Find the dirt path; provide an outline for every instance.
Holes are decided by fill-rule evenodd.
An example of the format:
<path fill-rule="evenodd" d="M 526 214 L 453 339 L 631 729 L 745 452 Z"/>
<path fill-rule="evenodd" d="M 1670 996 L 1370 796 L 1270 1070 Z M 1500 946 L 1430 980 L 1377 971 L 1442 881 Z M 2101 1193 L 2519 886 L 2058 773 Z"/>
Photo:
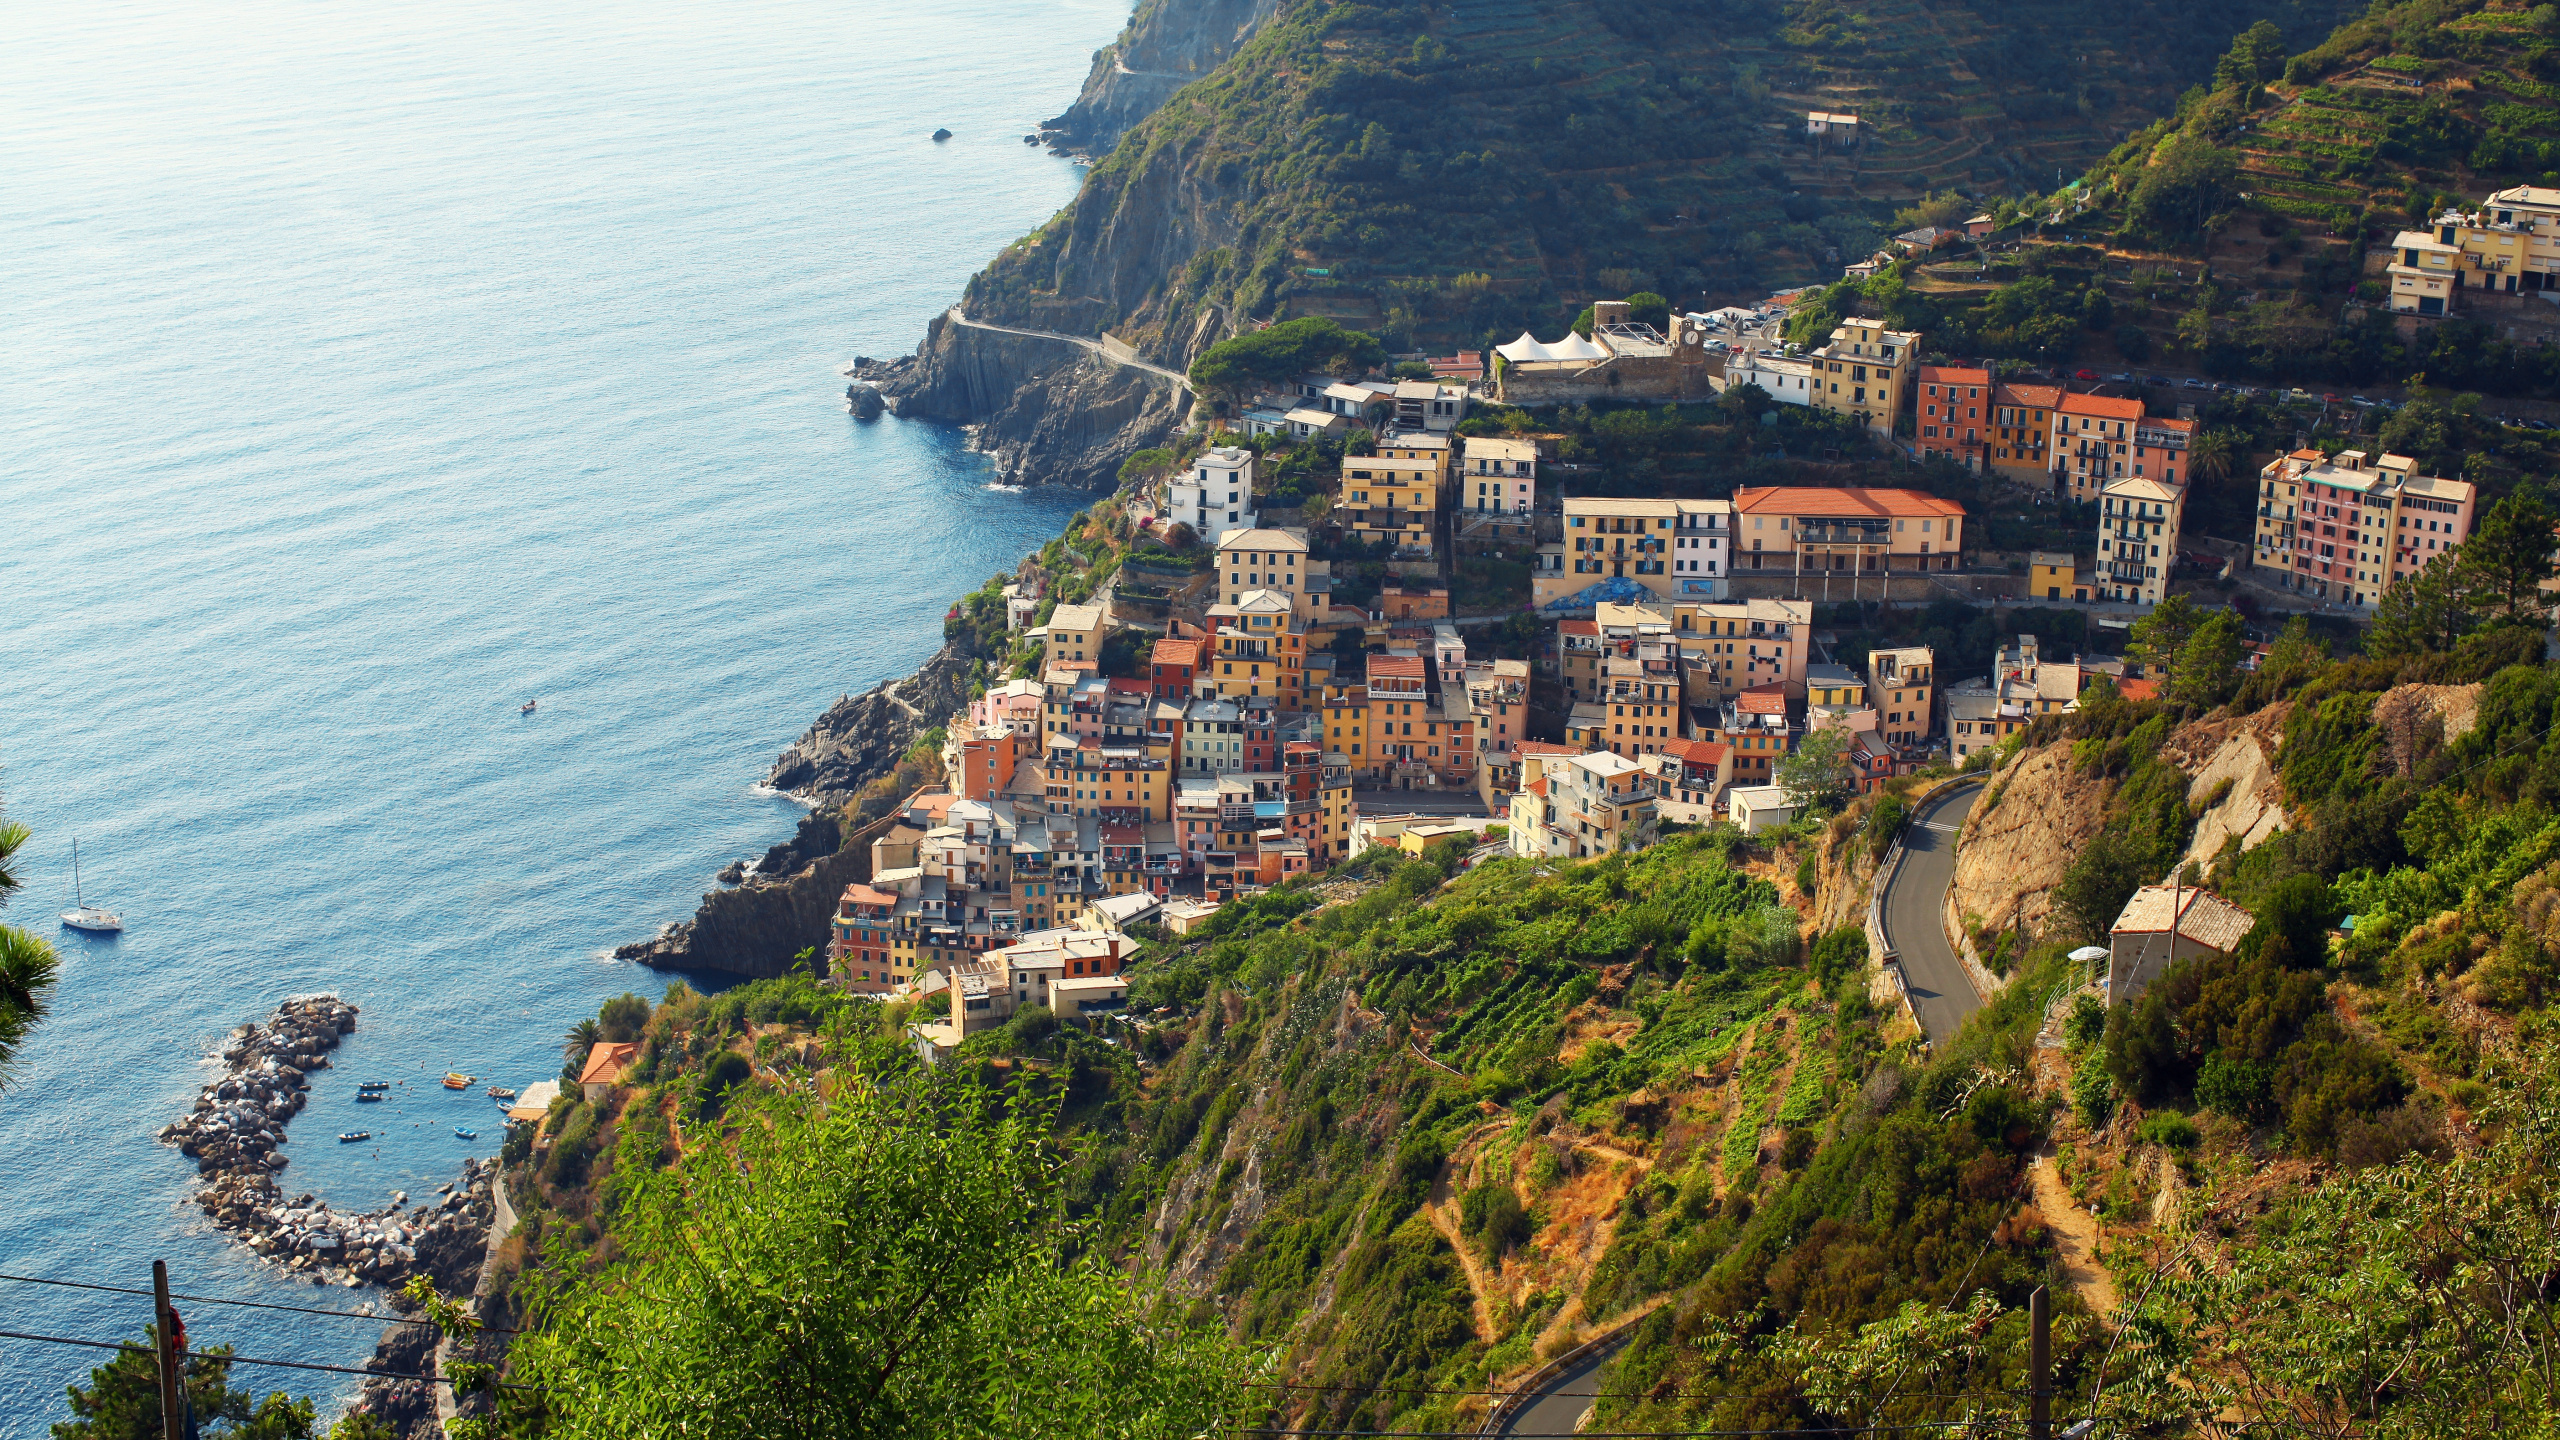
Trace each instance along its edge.
<path fill-rule="evenodd" d="M 1491 1346 L 1498 1338 L 1488 1297 L 1500 1290 L 1499 1266 L 1489 1269 L 1461 1232 L 1457 1177 L 1473 1168 L 1477 1147 L 1486 1135 L 1507 1130 L 1511 1122 L 1507 1119 L 1480 1126 L 1463 1139 L 1436 1181 L 1424 1209 L 1425 1215 L 1455 1253 L 1471 1293 L 1473 1321 L 1480 1341 Z"/>
<path fill-rule="evenodd" d="M 2029 1172 L 2037 1209 L 2053 1232 L 2066 1283 L 2101 1317 L 2113 1312 L 2118 1299 L 2113 1277 L 2095 1257 L 2100 1234 L 2096 1220 L 2073 1200 L 2059 1176 L 2050 1141 L 2031 1158 Z"/>

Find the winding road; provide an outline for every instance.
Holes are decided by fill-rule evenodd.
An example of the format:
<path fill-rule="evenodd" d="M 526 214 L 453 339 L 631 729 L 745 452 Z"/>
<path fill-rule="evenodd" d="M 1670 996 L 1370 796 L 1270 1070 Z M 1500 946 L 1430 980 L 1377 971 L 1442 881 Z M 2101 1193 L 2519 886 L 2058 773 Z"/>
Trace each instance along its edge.
<path fill-rule="evenodd" d="M 1064 342 L 1075 345 L 1109 362 L 1138 370 L 1169 381 L 1186 391 L 1191 389 L 1186 375 L 1132 357 L 1115 355 L 1097 338 L 1011 327 L 970 319 L 956 304 L 946 312 L 953 323 L 972 329 Z"/>
<path fill-rule="evenodd" d="M 1514 1437 L 1573 1437 L 1585 1414 L 1591 1409 L 1599 1392 L 1600 1372 L 1616 1358 L 1624 1343 L 1623 1338 L 1583 1358 L 1539 1388 L 1538 1398 L 1528 1402 L 1491 1434 Z"/>
<path fill-rule="evenodd" d="M 1946 894 L 1953 881 L 1958 827 L 1983 792 L 1979 781 L 1959 787 L 1931 801 L 1912 817 L 1902 842 L 1902 858 L 1889 880 L 1881 909 L 1886 939 L 1900 960 L 1912 1007 L 1932 1044 L 1952 1038 L 1982 1002 L 1966 970 L 1949 943 L 1941 921 Z"/>

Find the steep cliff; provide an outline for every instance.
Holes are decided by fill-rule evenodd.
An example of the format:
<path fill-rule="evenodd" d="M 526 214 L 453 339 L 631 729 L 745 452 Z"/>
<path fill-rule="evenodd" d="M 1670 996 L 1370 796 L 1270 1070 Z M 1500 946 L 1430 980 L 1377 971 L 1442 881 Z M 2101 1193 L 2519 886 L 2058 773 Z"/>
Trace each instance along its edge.
<path fill-rule="evenodd" d="M 737 888 L 706 892 L 693 920 L 670 925 L 651 939 L 618 947 L 615 955 L 665 969 L 708 970 L 753 977 L 787 974 L 800 950 L 826 945 L 829 919 L 846 884 L 869 877 L 868 830 L 846 837 L 844 807 L 869 781 L 891 772 L 917 739 L 966 704 L 972 660 L 948 645 L 913 674 L 838 701 L 776 759 L 766 783 L 815 804 L 791 840 L 772 846 Z"/>
<path fill-rule="evenodd" d="M 946 313 L 933 321 L 916 355 L 887 360 L 857 359 L 855 376 L 876 385 L 887 405 L 900 416 L 977 426 L 974 445 L 992 456 L 1000 475 L 1010 483 L 1109 488 L 1128 453 L 1161 442 L 1188 414 L 1189 397 L 1176 383 L 1143 369 L 1113 362 L 1074 340 L 966 324 Z"/>
<path fill-rule="evenodd" d="M 1175 91 L 1215 70 L 1279 10 L 1279 0 L 1147 0 L 1115 42 L 1098 53 L 1079 96 L 1066 112 L 1044 125 L 1048 138 L 1064 148 L 1095 154 L 1107 152 L 1134 126 L 1156 111 Z"/>
<path fill-rule="evenodd" d="M 972 659 L 947 645 L 910 676 L 882 683 L 860 695 L 840 699 L 776 759 L 765 783 L 826 810 L 841 806 L 871 780 L 890 771 L 920 735 L 941 724 L 967 703 Z"/>

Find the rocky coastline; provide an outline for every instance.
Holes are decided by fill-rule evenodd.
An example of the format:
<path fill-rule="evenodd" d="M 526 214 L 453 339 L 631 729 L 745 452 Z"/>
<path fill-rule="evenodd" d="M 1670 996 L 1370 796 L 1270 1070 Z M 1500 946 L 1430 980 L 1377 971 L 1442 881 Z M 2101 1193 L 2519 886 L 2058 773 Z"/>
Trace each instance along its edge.
<path fill-rule="evenodd" d="M 358 1008 L 330 994 L 287 999 L 266 1020 L 234 1029 L 221 1052 L 228 1074 L 202 1089 L 189 1116 L 162 1128 L 157 1137 L 193 1159 L 207 1184 L 191 1197 L 212 1221 L 285 1271 L 318 1285 L 398 1287 L 414 1275 L 427 1275 L 444 1293 L 467 1293 L 479 1271 L 491 1214 L 488 1186 L 496 1167 L 492 1161 L 465 1160 L 460 1178 L 439 1188 L 439 1199 L 411 1207 L 405 1192 L 396 1192 L 390 1204 L 367 1212 L 340 1212 L 309 1193 L 288 1194 L 277 1178 L 286 1167 L 286 1126 L 308 1104 L 310 1072 L 331 1068 L 329 1055 L 357 1025 Z"/>
<path fill-rule="evenodd" d="M 1188 414 L 1188 394 L 1155 374 L 1109 361 L 1073 339 L 968 324 L 946 313 L 933 319 L 915 355 L 883 359 L 858 356 L 849 369 L 857 385 L 873 389 L 889 411 L 901 417 L 971 426 L 973 447 L 989 455 L 1004 482 L 1107 490 L 1116 484 L 1119 464 L 1129 453 L 1161 443 L 1178 429 Z"/>
<path fill-rule="evenodd" d="M 734 888 L 706 892 L 692 920 L 671 923 L 650 939 L 617 947 L 614 956 L 662 969 L 718 971 L 755 978 L 786 974 L 800 951 L 827 943 L 829 922 L 845 885 L 868 878 L 869 851 L 845 846 L 844 809 L 872 779 L 890 773 L 918 738 L 967 703 L 973 660 L 947 644 L 914 673 L 838 700 L 775 759 L 764 783 L 815 806 L 790 839 L 770 847 L 751 869 L 741 862 L 721 871 L 718 879 Z"/>

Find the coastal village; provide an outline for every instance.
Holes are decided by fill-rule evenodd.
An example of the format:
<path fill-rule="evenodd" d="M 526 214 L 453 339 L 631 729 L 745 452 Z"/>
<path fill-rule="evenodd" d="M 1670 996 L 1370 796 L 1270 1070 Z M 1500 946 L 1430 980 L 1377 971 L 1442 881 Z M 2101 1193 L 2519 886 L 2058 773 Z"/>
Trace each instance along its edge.
<path fill-rule="evenodd" d="M 1749 835 L 1789 824 L 1807 805 L 1786 767 L 1811 749 L 1843 793 L 1871 792 L 1900 776 L 1981 765 L 2037 716 L 2075 709 L 2091 684 L 2146 699 L 2160 682 L 2117 653 L 2050 654 L 2031 633 L 2002 644 L 1987 672 L 1916 645 L 1844 651 L 1816 607 L 1933 601 L 2075 607 L 2119 633 L 2168 598 L 2187 553 L 2198 422 L 2192 403 L 2165 414 L 2089 374 L 2041 379 L 1931 354 L 1928 335 L 1850 316 L 1814 346 L 1777 339 L 1795 294 L 1759 305 L 1641 319 L 1630 301 L 1598 301 L 1558 340 L 1527 334 L 1492 351 L 1398 357 L 1386 373 L 1304 373 L 1248 396 L 1125 479 L 1120 507 L 1152 551 L 1095 592 L 1067 602 L 1032 563 L 1003 588 L 1006 625 L 1029 656 L 942 726 L 942 773 L 869 837 L 869 878 L 845 887 L 830 930 L 828 974 L 855 993 L 948 998 L 928 1041 L 951 1046 L 1031 1005 L 1090 1020 L 1126 1005 L 1122 963 L 1140 938 L 1187 935 L 1226 904 L 1372 851 L 1461 839 L 1479 855 L 1576 858 L 1643 849 L 1680 827 L 1728 822 Z M 2076 545 L 1990 554 L 1966 505 L 1919 486 L 1744 485 L 1723 498 L 1583 493 L 1537 414 L 1589 402 L 1710 403 L 1729 397 L 1751 411 L 1800 406 L 1911 467 L 1943 466 L 1994 485 L 2000 502 L 2088 518 Z M 2460 548 L 2474 526 L 2476 487 L 2395 454 L 2299 446 L 2259 472 L 2253 534 L 2225 538 L 2257 590 L 2348 618 L 2370 617 L 2386 589 Z M 1339 467 L 1315 495 L 1275 496 L 1274 471 L 1308 455 Z M 1527 576 L 1526 594 L 1468 593 L 1460 569 L 1489 559 Z M 2539 207 L 2526 227 L 2560 228 L 2560 194 L 2493 197 L 2492 204 Z M 2446 243 L 2414 235 L 2405 268 L 2446 267 Z M 1894 243 L 1924 253 L 1960 232 L 1921 231 Z"/>

